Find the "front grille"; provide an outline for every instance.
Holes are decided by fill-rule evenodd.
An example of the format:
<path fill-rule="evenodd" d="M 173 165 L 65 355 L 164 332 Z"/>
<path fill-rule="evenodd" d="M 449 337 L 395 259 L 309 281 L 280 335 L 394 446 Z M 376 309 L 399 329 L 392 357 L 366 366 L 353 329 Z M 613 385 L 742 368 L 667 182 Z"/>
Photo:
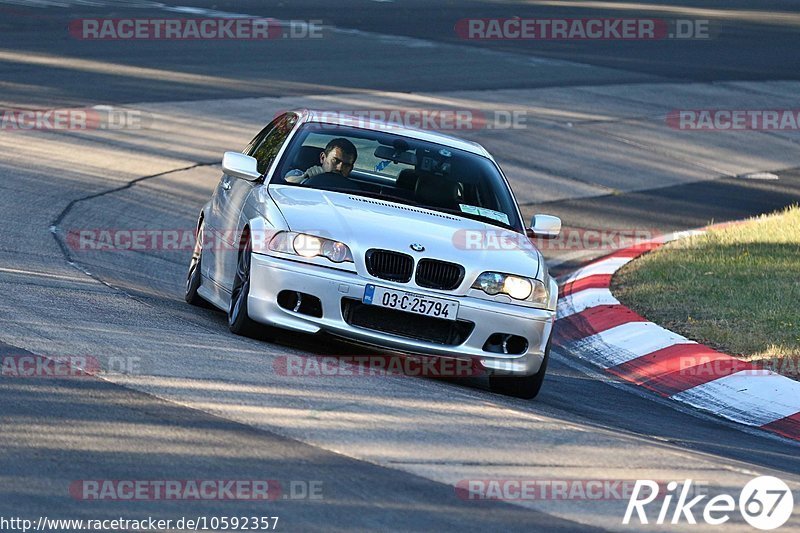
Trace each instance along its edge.
<path fill-rule="evenodd" d="M 451 346 L 463 344 L 474 329 L 474 322 L 462 320 L 453 321 L 419 315 L 372 305 L 363 304 L 359 299 L 343 298 L 341 304 L 343 318 L 349 325 L 364 328 L 398 336 Z"/>
<path fill-rule="evenodd" d="M 461 283 L 465 274 L 465 269 L 461 266 L 457 264 L 441 261 L 429 259 L 423 259 L 418 262 L 415 281 L 417 285 L 423 287 L 444 290 L 452 290 L 457 288 Z"/>
<path fill-rule="evenodd" d="M 371 249 L 366 252 L 366 264 L 368 272 L 373 276 L 379 278 L 402 283 L 408 283 L 412 277 L 413 265 L 413 258 L 408 255 L 392 251 L 375 249 Z"/>

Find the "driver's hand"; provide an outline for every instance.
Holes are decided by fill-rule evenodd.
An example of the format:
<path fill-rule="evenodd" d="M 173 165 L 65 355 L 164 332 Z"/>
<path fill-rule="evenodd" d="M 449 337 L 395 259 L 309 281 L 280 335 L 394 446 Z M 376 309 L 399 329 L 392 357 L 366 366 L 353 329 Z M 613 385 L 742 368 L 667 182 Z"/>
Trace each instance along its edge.
<path fill-rule="evenodd" d="M 320 174 L 326 173 L 325 172 L 322 166 L 311 166 L 305 173 L 305 178 L 310 178 Z"/>

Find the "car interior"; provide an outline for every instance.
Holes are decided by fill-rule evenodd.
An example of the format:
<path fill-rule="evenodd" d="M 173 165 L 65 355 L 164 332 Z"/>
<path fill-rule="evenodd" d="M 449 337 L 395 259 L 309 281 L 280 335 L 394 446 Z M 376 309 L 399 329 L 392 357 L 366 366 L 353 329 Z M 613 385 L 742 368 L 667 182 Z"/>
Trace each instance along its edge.
<path fill-rule="evenodd" d="M 350 138 L 360 151 L 355 166 L 348 177 L 332 173 L 326 173 L 311 177 L 302 185 L 321 189 L 360 191 L 395 201 L 463 214 L 462 205 L 473 206 L 504 212 L 501 201 L 496 195 L 491 183 L 482 174 L 483 170 L 476 166 L 465 156 L 447 149 L 428 144 L 413 146 L 403 140 L 379 141 L 376 147 L 375 139 Z M 305 171 L 320 163 L 320 155 L 324 149 L 320 144 L 326 143 L 332 137 L 313 140 L 307 139 L 288 156 L 289 165 L 283 165 L 282 175 L 291 170 Z"/>
<path fill-rule="evenodd" d="M 444 174 L 441 163 L 434 163 L 430 154 L 422 154 L 418 157 L 414 152 L 407 151 L 400 154 L 404 163 L 410 158 L 416 166 L 412 168 L 404 168 L 393 183 L 383 180 L 376 182 L 368 173 L 355 168 L 348 179 L 342 176 L 322 175 L 310 179 L 307 185 L 322 188 L 337 187 L 363 190 L 412 201 L 424 205 L 455 210 L 459 210 L 459 204 L 465 202 L 465 190 L 464 183 Z M 301 146 L 294 156 L 291 168 L 305 170 L 318 164 L 322 148 L 314 146 Z M 380 146 L 374 155 L 378 157 L 386 155 Z M 478 193 L 477 188 L 473 188 L 475 197 Z"/>

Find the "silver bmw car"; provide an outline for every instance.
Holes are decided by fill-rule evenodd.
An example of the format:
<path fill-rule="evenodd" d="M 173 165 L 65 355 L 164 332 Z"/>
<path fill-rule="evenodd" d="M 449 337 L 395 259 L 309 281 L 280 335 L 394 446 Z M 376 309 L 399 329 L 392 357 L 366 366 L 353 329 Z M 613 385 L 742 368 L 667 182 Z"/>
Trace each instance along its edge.
<path fill-rule="evenodd" d="M 207 302 L 227 313 L 231 332 L 246 335 L 272 327 L 310 334 L 324 332 L 364 344 L 411 354 L 470 361 L 487 373 L 492 391 L 530 399 L 538 394 L 546 371 L 556 311 L 557 287 L 531 238 L 555 238 L 561 230 L 559 218 L 537 214 L 527 228 L 507 180 L 490 154 L 481 145 L 446 135 L 381 122 L 298 109 L 281 115 L 264 128 L 243 152 L 225 152 L 222 178 L 198 217 L 197 238 L 186 284 L 186 301 L 199 306 Z"/>

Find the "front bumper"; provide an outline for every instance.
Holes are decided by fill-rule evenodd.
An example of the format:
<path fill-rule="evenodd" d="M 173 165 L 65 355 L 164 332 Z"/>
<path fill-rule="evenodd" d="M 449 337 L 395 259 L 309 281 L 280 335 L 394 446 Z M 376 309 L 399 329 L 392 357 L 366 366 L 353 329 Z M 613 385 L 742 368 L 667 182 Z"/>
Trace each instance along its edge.
<path fill-rule="evenodd" d="M 250 317 L 260 323 L 290 330 L 313 334 L 323 331 L 349 339 L 394 350 L 417 354 L 434 355 L 457 359 L 478 360 L 488 371 L 501 371 L 516 375 L 533 375 L 539 371 L 553 327 L 556 312 L 461 296 L 457 297 L 423 289 L 413 288 L 379 279 L 367 280 L 354 273 L 253 253 L 251 263 L 251 277 L 248 307 Z M 459 300 L 458 319 L 474 323 L 474 327 L 464 341 L 457 345 L 446 345 L 378 331 L 349 324 L 342 315 L 342 298 L 361 300 L 368 283 L 434 297 Z M 281 307 L 278 303 L 278 293 L 289 290 L 313 295 L 321 301 L 323 317 L 319 318 Z M 508 354 L 484 351 L 483 347 L 489 337 L 497 333 L 516 335 L 527 340 L 527 350 L 520 354 Z"/>

